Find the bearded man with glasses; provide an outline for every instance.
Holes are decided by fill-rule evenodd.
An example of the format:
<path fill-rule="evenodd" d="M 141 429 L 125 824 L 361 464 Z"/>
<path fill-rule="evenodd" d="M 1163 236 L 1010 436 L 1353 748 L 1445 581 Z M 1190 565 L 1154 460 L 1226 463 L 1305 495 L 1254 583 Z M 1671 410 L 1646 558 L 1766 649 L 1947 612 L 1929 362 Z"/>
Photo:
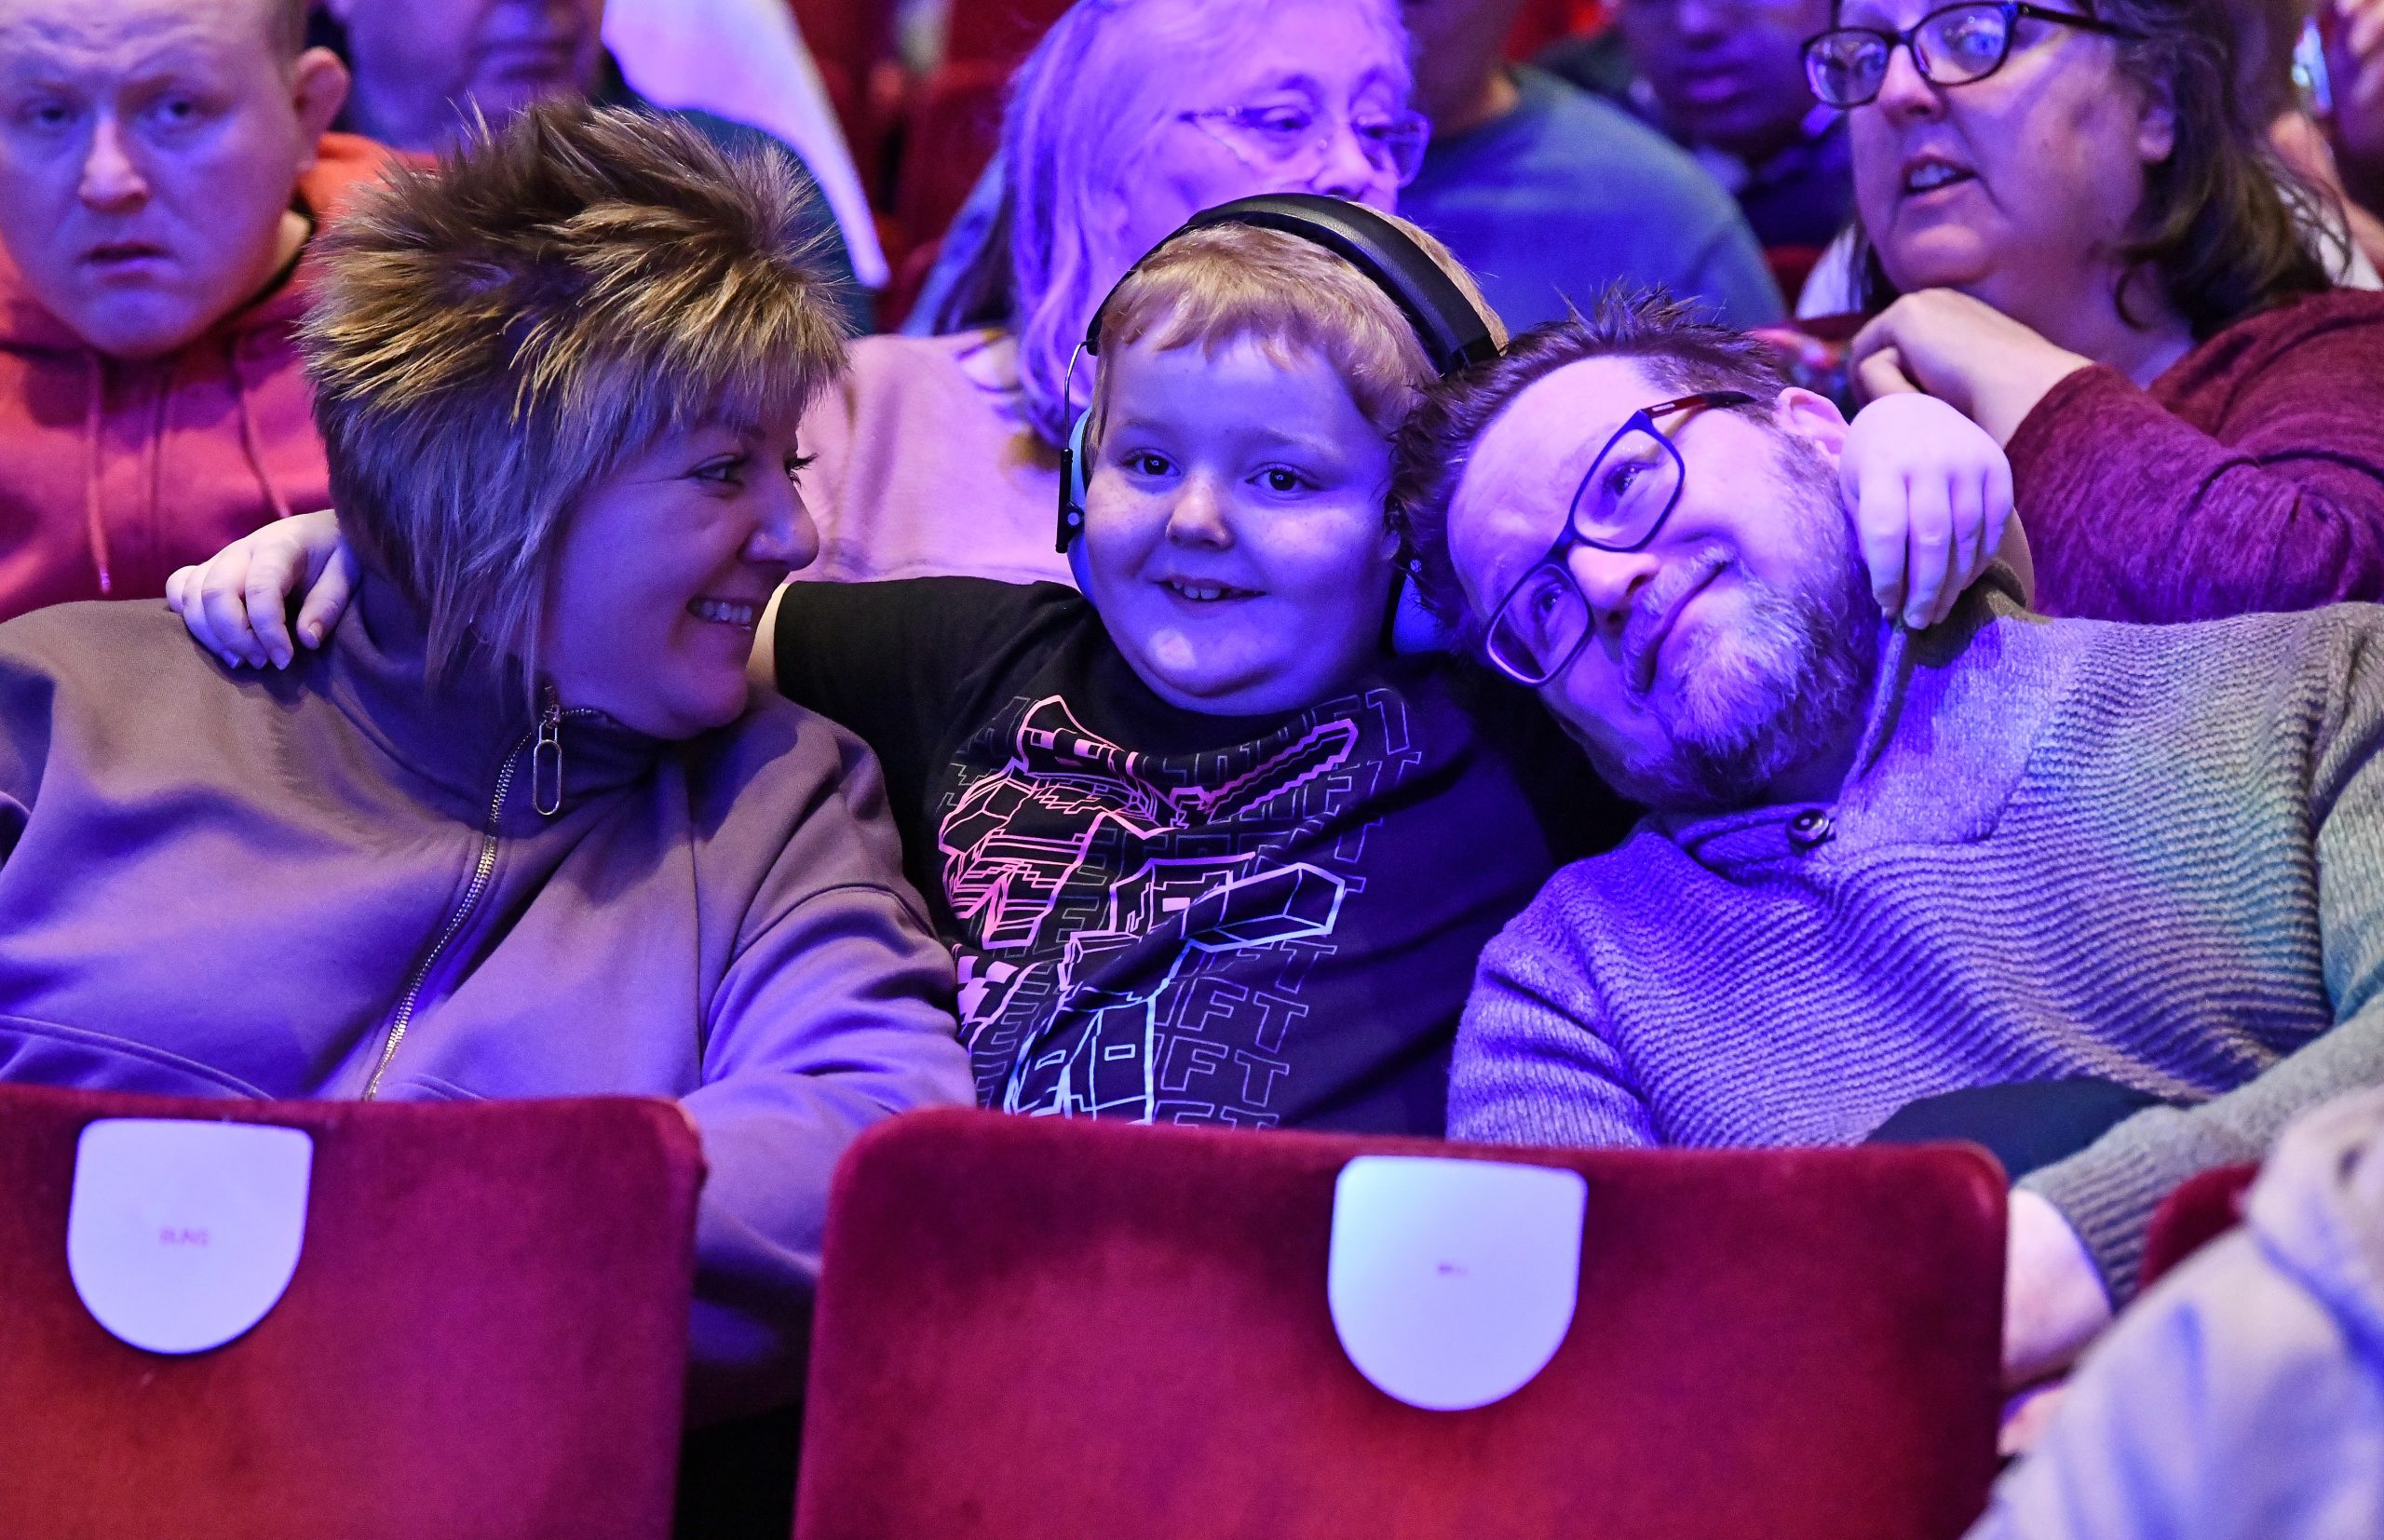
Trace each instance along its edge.
<path fill-rule="evenodd" d="M 2384 1080 L 2384 613 L 2363 606 L 2160 628 L 2044 619 L 2025 610 L 2023 580 L 1993 569 L 1938 628 L 1888 624 L 1869 594 L 1845 492 L 1851 430 L 1825 400 L 1783 385 L 1767 349 L 1660 300 L 1635 300 L 1525 334 L 1498 359 L 1439 386 L 1402 431 L 1396 488 L 1429 588 L 1495 668 L 1534 687 L 1608 779 L 1649 812 L 1619 848 L 1565 869 L 1484 952 L 1455 1053 L 1449 1128 L 1456 1138 L 1589 1145 L 1832 1144 L 1905 1135 L 1979 1137 L 2015 1175 L 2005 1365 L 2016 1387 L 2063 1365 L 2135 1290 L 2147 1219 L 2163 1196 L 2201 1169 L 2258 1158 L 2290 1114 L 2338 1089 Z"/>

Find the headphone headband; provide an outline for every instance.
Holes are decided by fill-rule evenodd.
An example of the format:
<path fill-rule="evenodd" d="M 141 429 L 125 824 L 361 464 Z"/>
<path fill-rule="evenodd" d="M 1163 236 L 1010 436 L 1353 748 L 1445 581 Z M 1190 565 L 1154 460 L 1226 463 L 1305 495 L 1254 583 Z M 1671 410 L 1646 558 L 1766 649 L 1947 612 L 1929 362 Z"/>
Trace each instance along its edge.
<path fill-rule="evenodd" d="M 1441 377 L 1497 356 L 1498 348 L 1488 324 L 1460 287 L 1399 225 L 1373 209 L 1348 200 L 1313 194 L 1289 193 L 1244 197 L 1200 211 L 1134 263 L 1095 310 L 1078 351 L 1099 357 L 1104 318 L 1110 298 L 1145 263 L 1186 232 L 1221 224 L 1240 224 L 1280 231 L 1328 250 L 1355 267 L 1399 307 Z M 1055 548 L 1069 557 L 1080 588 L 1085 586 L 1078 538 L 1083 525 L 1085 416 L 1077 415 L 1062 456 Z M 1063 389 L 1073 377 L 1076 358 L 1072 354 Z M 1430 621 L 1417 620 L 1417 634 L 1430 628 Z"/>
<path fill-rule="evenodd" d="M 1200 211 L 1136 263 L 1126 277 L 1185 233 L 1221 224 L 1240 224 L 1290 234 L 1332 251 L 1354 266 L 1398 305 L 1421 343 L 1436 372 L 1443 376 L 1497 356 L 1497 344 L 1476 308 L 1455 281 L 1392 222 L 1366 205 L 1318 194 L 1286 193 L 1244 197 Z M 1089 325 L 1083 350 L 1098 358 L 1106 296 Z"/>

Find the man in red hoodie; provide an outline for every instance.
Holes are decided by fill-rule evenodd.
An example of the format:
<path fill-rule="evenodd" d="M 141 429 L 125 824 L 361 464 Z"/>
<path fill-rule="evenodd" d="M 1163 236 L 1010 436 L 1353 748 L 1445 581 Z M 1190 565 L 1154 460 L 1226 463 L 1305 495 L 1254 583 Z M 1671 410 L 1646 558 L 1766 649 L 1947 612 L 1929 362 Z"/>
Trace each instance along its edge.
<path fill-rule="evenodd" d="M 365 140 L 324 133 L 347 92 L 346 70 L 328 51 L 304 48 L 304 0 L 0 0 L 0 618 L 70 599 L 158 596 L 169 573 L 269 519 L 329 505 L 326 470 L 293 334 L 305 304 L 307 240 L 352 186 L 378 175 L 387 153 Z"/>

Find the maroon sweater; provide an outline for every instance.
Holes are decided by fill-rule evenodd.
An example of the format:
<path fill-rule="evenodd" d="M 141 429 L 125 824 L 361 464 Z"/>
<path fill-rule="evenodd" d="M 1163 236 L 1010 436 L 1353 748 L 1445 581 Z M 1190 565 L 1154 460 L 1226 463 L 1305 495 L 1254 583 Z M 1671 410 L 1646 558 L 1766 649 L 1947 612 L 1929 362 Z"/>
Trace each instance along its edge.
<path fill-rule="evenodd" d="M 2217 332 L 2143 390 L 2106 367 L 2080 371 L 2059 383 L 2031 412 L 2009 444 L 2017 504 L 2034 549 L 2039 608 L 2053 615 L 2143 621 L 2184 621 L 2252 612 L 2302 610 L 2341 600 L 2384 601 L 2384 293 L 2336 290 L 2251 317 Z"/>

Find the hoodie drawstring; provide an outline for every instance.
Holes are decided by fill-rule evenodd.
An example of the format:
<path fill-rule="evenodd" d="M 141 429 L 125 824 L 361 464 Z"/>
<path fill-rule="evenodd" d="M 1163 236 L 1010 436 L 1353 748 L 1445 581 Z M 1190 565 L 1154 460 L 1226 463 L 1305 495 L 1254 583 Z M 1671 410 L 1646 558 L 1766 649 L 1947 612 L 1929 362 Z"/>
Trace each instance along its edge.
<path fill-rule="evenodd" d="M 163 497 L 162 493 L 163 448 L 172 397 L 173 382 L 172 366 L 169 361 L 156 384 L 156 397 L 147 448 L 148 493 L 145 530 L 154 543 L 163 532 Z"/>
<path fill-rule="evenodd" d="M 104 361 L 96 352 L 88 352 L 89 387 L 86 425 L 88 465 L 86 508 L 87 527 L 101 594 L 105 598 L 112 590 L 109 550 L 102 507 L 102 435 L 105 390 Z"/>
<path fill-rule="evenodd" d="M 237 336 L 227 339 L 227 362 L 232 377 L 240 423 L 242 448 L 251 466 L 277 520 L 288 520 L 292 510 L 273 481 L 263 459 L 261 442 L 248 385 L 240 365 Z"/>
<path fill-rule="evenodd" d="M 87 462 L 86 511 L 87 530 L 101 596 L 113 595 L 112 556 L 103 508 L 104 434 L 106 401 L 106 362 L 99 353 L 87 351 L 88 388 L 85 427 Z M 226 340 L 226 358 L 238 412 L 241 445 L 246 459 L 276 519 L 290 519 L 292 510 L 265 466 L 254 407 L 235 339 Z M 163 446 L 171 395 L 171 381 L 161 382 L 148 450 L 149 515 L 153 527 L 159 521 L 163 504 L 162 472 Z"/>

